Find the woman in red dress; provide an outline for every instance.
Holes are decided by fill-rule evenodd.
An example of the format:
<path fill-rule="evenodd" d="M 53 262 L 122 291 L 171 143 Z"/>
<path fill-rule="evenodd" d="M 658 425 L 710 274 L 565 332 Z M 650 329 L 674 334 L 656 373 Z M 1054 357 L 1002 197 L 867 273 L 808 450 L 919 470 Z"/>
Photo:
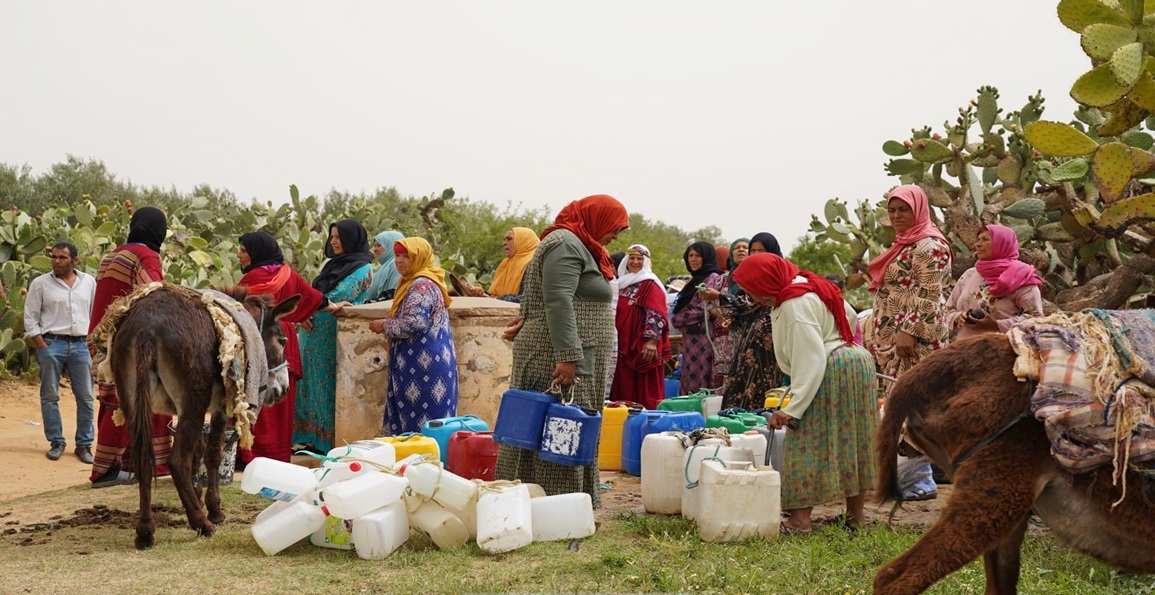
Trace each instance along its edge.
<path fill-rule="evenodd" d="M 649 250 L 644 245 L 636 244 L 629 247 L 618 269 L 619 296 L 617 301 L 616 324 L 619 351 L 611 394 L 611 400 L 639 402 L 648 409 L 656 409 L 658 403 L 665 397 L 664 362 L 672 357 L 669 335 L 669 324 L 666 313 L 666 295 L 662 283 L 652 271 Z"/>

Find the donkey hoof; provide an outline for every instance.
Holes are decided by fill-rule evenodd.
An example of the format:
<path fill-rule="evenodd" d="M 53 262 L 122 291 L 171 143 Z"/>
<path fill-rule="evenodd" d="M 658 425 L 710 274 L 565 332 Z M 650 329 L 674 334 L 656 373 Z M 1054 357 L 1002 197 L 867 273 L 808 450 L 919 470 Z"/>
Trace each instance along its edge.
<path fill-rule="evenodd" d="M 135 547 L 139 550 L 144 550 L 152 548 L 154 544 L 154 535 L 150 533 L 145 534 L 139 532 L 135 540 Z"/>
<path fill-rule="evenodd" d="M 206 538 L 210 538 L 215 534 L 216 527 L 212 522 L 207 522 L 197 530 L 198 536 Z"/>
<path fill-rule="evenodd" d="M 208 517 L 210 521 L 214 524 L 218 525 L 223 523 L 226 519 L 226 515 L 220 511 L 215 512 L 210 512 Z"/>

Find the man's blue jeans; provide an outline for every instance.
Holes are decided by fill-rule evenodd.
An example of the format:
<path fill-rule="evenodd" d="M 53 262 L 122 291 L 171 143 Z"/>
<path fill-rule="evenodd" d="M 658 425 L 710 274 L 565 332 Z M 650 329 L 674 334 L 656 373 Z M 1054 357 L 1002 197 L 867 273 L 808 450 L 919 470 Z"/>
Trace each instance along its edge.
<path fill-rule="evenodd" d="M 94 421 L 93 383 L 91 375 L 91 358 L 85 341 L 52 340 L 45 338 L 48 347 L 36 350 L 40 369 L 40 392 L 41 410 L 45 436 L 51 445 L 66 445 L 58 402 L 60 382 L 63 370 L 68 371 L 76 401 L 77 413 L 77 425 L 75 439 L 75 446 L 91 446 L 95 436 Z"/>

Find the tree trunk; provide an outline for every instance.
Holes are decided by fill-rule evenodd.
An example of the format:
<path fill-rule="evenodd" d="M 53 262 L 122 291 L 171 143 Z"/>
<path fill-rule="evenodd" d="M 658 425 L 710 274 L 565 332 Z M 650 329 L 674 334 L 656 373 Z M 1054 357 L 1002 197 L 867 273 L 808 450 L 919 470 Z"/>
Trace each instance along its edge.
<path fill-rule="evenodd" d="M 1147 275 L 1155 271 L 1155 258 L 1140 253 L 1126 263 L 1109 273 L 1098 276 L 1083 285 L 1060 291 L 1055 298 L 1055 303 L 1066 311 L 1075 312 L 1085 308 L 1122 309 L 1134 293 L 1144 282 Z"/>

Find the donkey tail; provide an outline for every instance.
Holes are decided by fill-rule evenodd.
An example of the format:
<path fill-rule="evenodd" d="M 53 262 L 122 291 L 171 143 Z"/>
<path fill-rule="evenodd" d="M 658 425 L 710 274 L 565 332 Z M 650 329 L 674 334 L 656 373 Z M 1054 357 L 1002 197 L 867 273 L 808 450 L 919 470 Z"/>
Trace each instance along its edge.
<path fill-rule="evenodd" d="M 135 344 L 135 382 L 131 404 L 130 419 L 125 419 L 128 426 L 131 454 L 131 462 L 136 473 L 143 482 L 154 476 L 155 457 L 153 450 L 153 442 L 151 384 L 151 377 L 157 355 L 154 341 L 149 337 Z"/>
<path fill-rule="evenodd" d="M 878 462 L 878 472 L 876 477 L 875 496 L 879 504 L 894 500 L 901 500 L 901 489 L 899 483 L 897 465 L 898 450 L 901 428 L 906 416 L 892 406 L 899 391 L 893 389 L 886 399 L 885 414 L 879 424 L 875 434 L 875 446 Z"/>

